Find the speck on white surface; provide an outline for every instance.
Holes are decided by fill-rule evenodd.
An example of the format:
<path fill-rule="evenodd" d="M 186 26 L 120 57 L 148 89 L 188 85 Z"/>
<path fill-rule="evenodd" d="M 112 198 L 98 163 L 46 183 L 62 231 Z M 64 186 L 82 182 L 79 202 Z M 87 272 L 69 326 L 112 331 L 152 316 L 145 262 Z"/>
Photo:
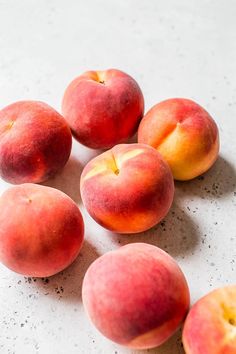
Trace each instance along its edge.
<path fill-rule="evenodd" d="M 13 273 L 0 265 L 0 354 L 135 354 L 139 351 L 127 349 L 112 343 L 98 333 L 85 316 L 81 300 L 81 285 L 84 274 L 90 263 L 100 255 L 130 242 L 143 241 L 161 247 L 176 259 L 186 276 L 190 287 L 192 304 L 211 289 L 236 282 L 235 266 L 236 258 L 236 220 L 235 216 L 236 198 L 236 138 L 236 27 L 235 20 L 236 2 L 232 0 L 225 1 L 169 0 L 122 0 L 118 1 L 102 0 L 72 1 L 56 0 L 22 1 L 0 0 L 0 108 L 14 101 L 24 99 L 36 99 L 44 101 L 60 110 L 61 97 L 66 86 L 74 77 L 86 70 L 93 69 L 119 68 L 132 75 L 139 83 L 145 96 L 146 110 L 162 99 L 173 97 L 185 97 L 194 99 L 208 110 L 216 121 L 220 129 L 221 147 L 220 156 L 212 169 L 202 177 L 186 183 L 177 183 L 174 203 L 168 215 L 161 224 L 142 234 L 130 236 L 112 234 L 98 226 L 88 215 L 81 204 L 79 189 L 79 180 L 82 169 L 86 162 L 98 152 L 86 148 L 74 141 L 72 156 L 62 172 L 46 184 L 62 190 L 74 199 L 81 208 L 86 224 L 86 239 L 81 253 L 73 265 L 60 274 L 47 279 L 30 279 Z M 161 348 L 138 352 L 143 354 L 183 354 L 180 330 Z M 10 186 L 1 180 L 0 193 Z"/>

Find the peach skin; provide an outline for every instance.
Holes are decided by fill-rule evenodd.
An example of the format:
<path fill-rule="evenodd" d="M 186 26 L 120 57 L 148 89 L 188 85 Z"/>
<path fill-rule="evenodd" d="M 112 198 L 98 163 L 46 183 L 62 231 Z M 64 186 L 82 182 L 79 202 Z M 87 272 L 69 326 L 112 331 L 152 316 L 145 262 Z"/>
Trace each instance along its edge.
<path fill-rule="evenodd" d="M 163 157 L 168 163 L 176 180 L 189 180 L 194 178 L 207 171 L 215 161 L 218 155 L 219 149 L 219 135 L 217 126 L 215 122 L 207 112 L 198 104 L 188 99 L 178 98 L 166 100 L 156 105 L 147 112 L 140 124 L 138 131 L 138 142 L 150 145 L 159 151 Z"/>
<path fill-rule="evenodd" d="M 178 328 L 186 316 L 189 306 L 189 290 L 185 277 L 176 262 L 165 252 L 155 246 L 143 243 L 133 243 L 122 247 L 117 250 L 107 253 L 96 260 L 90 266 L 85 275 L 82 288 L 82 297 L 84 306 L 88 315 L 95 326 L 104 336 L 117 343 L 135 349 L 145 349 L 158 346 L 165 342 Z"/>
<path fill-rule="evenodd" d="M 168 212 L 173 200 L 174 190 L 173 178 L 169 167 L 158 152 L 150 146 L 142 144 L 120 144 L 107 151 L 91 160 L 85 167 L 81 176 L 81 196 L 84 204 L 90 215 L 102 226 L 112 231 L 122 233 L 135 233 L 147 230 L 159 222 Z"/>
<path fill-rule="evenodd" d="M 98 149 L 107 149 L 119 143 L 124 142 L 134 134 L 143 115 L 144 107 L 144 99 L 140 88 L 135 80 L 130 76 L 120 70 L 112 69 L 101 71 L 87 71 L 72 81 L 65 91 L 62 104 L 62 112 L 69 124 L 76 139 L 83 144 L 91 148 Z"/>
<path fill-rule="evenodd" d="M 82 217 L 80 211 L 75 203 L 65 194 L 57 189 L 29 183 L 12 187 L 3 193 L 0 199 L 0 261 L 8 268 L 16 272 L 27 276 L 42 277 L 50 276 L 62 270 L 71 264 L 77 256 L 82 245 L 84 232 L 84 226 Z"/>
<path fill-rule="evenodd" d="M 183 330 L 183 342 L 186 354 L 236 354 L 236 285 L 231 285 L 213 291 L 202 298 L 193 306 L 188 315 Z"/>
<path fill-rule="evenodd" d="M 72 136 L 69 126 L 61 115 L 45 103 L 37 101 L 19 101 L 8 106 L 0 111 L 0 176 L 6 181 L 14 184 L 18 184 L 28 182 L 36 183 L 43 182 L 63 168 L 70 155 L 72 143 Z"/>

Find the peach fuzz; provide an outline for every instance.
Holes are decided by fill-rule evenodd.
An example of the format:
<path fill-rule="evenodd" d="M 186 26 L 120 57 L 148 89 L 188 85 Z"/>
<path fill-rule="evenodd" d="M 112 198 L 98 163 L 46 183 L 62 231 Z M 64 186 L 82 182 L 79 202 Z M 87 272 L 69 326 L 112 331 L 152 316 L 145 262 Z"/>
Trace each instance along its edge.
<path fill-rule="evenodd" d="M 120 70 L 112 69 L 101 71 L 87 71 L 72 81 L 65 91 L 62 104 L 62 111 L 72 130 L 74 137 L 83 144 L 91 148 L 98 149 L 107 149 L 119 143 L 124 142 L 134 134 L 143 115 L 144 107 L 144 99 L 140 88 L 135 80 L 130 76 Z"/>
<path fill-rule="evenodd" d="M 183 342 L 186 354 L 236 354 L 236 285 L 232 285 L 214 290 L 199 300 L 197 302 L 192 308 L 189 313 L 186 320 L 183 331 Z"/>
<path fill-rule="evenodd" d="M 36 183 L 43 182 L 63 168 L 70 155 L 72 143 L 72 136 L 69 126 L 61 115 L 45 103 L 37 101 L 19 101 L 8 106 L 0 111 L 0 176 L 6 181 L 14 184 L 18 184 L 28 182 Z"/>
<path fill-rule="evenodd" d="M 85 275 L 82 288 L 83 303 L 87 313 L 93 323 L 102 334 L 111 340 L 125 346 L 136 349 L 145 349 L 159 346 L 164 342 L 177 330 L 187 313 L 189 306 L 189 290 L 185 277 L 176 262 L 165 252 L 155 246 L 143 243 L 133 243 L 122 247 L 117 250 L 107 253 L 96 260 L 90 266 Z"/>
<path fill-rule="evenodd" d="M 0 198 L 0 261 L 10 269 L 18 273 L 28 276 L 41 277 L 50 276 L 62 270 L 71 264 L 75 259 L 79 252 L 83 242 L 84 228 L 83 220 L 80 211 L 77 206 L 67 195 L 60 191 L 53 188 L 43 186 L 29 183 L 15 186 L 4 192 Z"/>
<path fill-rule="evenodd" d="M 81 176 L 81 196 L 84 204 L 90 215 L 102 226 L 112 231 L 122 233 L 134 233 L 146 230 L 158 223 L 168 212 L 173 200 L 174 190 L 173 178 L 169 167 L 158 152 L 153 148 L 143 144 L 120 144 L 105 152 L 91 160 L 85 167 Z"/>
<path fill-rule="evenodd" d="M 176 180 L 190 180 L 207 171 L 215 161 L 218 155 L 219 149 L 219 135 L 217 126 L 215 122 L 207 112 L 198 104 L 188 99 L 178 98 L 166 100 L 156 105 L 147 112 L 140 124 L 138 131 L 138 142 L 147 144 L 157 149 L 168 163 Z"/>

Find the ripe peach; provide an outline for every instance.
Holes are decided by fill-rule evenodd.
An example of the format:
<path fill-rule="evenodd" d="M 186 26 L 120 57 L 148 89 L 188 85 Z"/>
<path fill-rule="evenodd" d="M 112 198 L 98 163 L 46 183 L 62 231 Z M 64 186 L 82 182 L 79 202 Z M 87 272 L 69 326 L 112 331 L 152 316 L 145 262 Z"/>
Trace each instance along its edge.
<path fill-rule="evenodd" d="M 62 270 L 71 264 L 79 253 L 83 240 L 84 226 L 81 214 L 75 203 L 64 193 L 56 189 L 34 184 L 22 184 L 11 188 L 4 192 L 0 198 L 0 261 L 6 266 L 15 272 L 30 276 L 41 277 L 50 276 Z"/>
<path fill-rule="evenodd" d="M 93 323 L 101 333 L 113 341 L 131 348 L 144 349 L 158 346 L 167 340 L 177 329 L 184 319 L 189 307 L 189 292 L 187 283 L 183 274 L 174 259 L 165 252 L 155 246 L 143 243 L 134 243 L 122 247 L 117 250 L 105 254 L 93 262 L 87 271 L 83 282 L 82 293 L 83 303 L 88 314 Z"/>
<path fill-rule="evenodd" d="M 217 125 L 208 113 L 198 104 L 190 100 L 186 99 L 177 98 L 165 100 L 151 108 L 141 121 L 138 131 L 138 142 L 148 144 L 157 149 L 168 163 L 176 180 L 188 180 L 198 176 L 208 170 L 215 161 L 218 155 L 219 147 L 219 137 Z"/>
<path fill-rule="evenodd" d="M 156 150 L 149 146 L 142 144 L 122 144 L 114 147 L 91 160 L 85 167 L 81 176 L 81 194 L 83 202 L 89 213 L 100 225 L 110 230 L 121 233 L 131 233 L 140 232 L 149 229 L 161 220 L 167 213 L 172 203 L 174 191 L 173 177 L 167 164 Z"/>
<path fill-rule="evenodd" d="M 114 69 L 102 71 L 87 71 L 72 81 L 66 90 L 63 98 L 62 107 L 62 111 L 72 130 L 73 134 L 78 141 L 87 146 L 96 149 L 106 149 L 125 141 L 134 134 L 143 115 L 144 107 L 144 99 L 140 88 L 135 80 L 124 72 Z"/>
<path fill-rule="evenodd" d="M 72 137 L 70 129 L 63 117 L 51 107 L 44 103 L 36 101 L 22 101 L 11 104 L 0 111 L 0 176 L 8 182 L 16 184 L 28 182 L 38 183 L 44 181 L 53 175 L 64 166 L 68 159 L 71 151 Z"/>
<path fill-rule="evenodd" d="M 226 287 L 220 288 L 211 292 L 202 298 L 193 306 L 188 315 L 184 326 L 183 335 L 183 341 L 186 354 L 236 354 L 236 285 L 232 285 Z"/>

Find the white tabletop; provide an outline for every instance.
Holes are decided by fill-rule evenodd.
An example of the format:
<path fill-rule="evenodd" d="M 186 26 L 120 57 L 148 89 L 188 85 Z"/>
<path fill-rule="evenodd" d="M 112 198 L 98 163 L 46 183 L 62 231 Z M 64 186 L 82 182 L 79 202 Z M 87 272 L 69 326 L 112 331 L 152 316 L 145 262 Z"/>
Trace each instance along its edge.
<path fill-rule="evenodd" d="M 192 303 L 214 288 L 236 282 L 235 266 L 236 258 L 236 174 L 235 170 L 236 160 L 236 27 L 235 20 L 236 2 L 232 0 L 225 1 L 165 0 L 154 1 L 132 0 L 76 0 L 50 0 L 30 1 L 0 0 L 0 107 L 20 99 L 35 99 L 45 101 L 59 110 L 62 95 L 67 84 L 76 76 L 86 70 L 93 69 L 119 68 L 132 75 L 139 83 L 145 96 L 146 110 L 161 100 L 172 97 L 192 98 L 205 107 L 215 119 L 220 129 L 221 147 L 220 156 L 212 169 L 202 177 L 186 183 L 177 183 L 174 204 L 164 222 L 145 233 L 131 236 L 114 235 L 97 225 L 88 215 L 81 204 L 79 189 L 79 180 L 82 168 L 88 160 L 99 152 L 85 148 L 74 140 L 72 156 L 62 173 L 46 183 L 64 191 L 76 201 L 82 210 L 86 225 L 86 239 L 81 253 L 73 265 L 61 273 L 48 279 L 27 279 L 0 266 L 0 354 L 125 354 L 137 352 L 112 343 L 97 332 L 85 315 L 81 300 L 81 285 L 84 274 L 90 263 L 100 255 L 130 242 L 143 241 L 161 247 L 176 259 L 186 276 L 190 287 Z M 180 331 L 160 348 L 138 353 L 175 354 L 183 353 Z M 0 181 L 0 192 L 8 188 L 9 184 Z"/>

